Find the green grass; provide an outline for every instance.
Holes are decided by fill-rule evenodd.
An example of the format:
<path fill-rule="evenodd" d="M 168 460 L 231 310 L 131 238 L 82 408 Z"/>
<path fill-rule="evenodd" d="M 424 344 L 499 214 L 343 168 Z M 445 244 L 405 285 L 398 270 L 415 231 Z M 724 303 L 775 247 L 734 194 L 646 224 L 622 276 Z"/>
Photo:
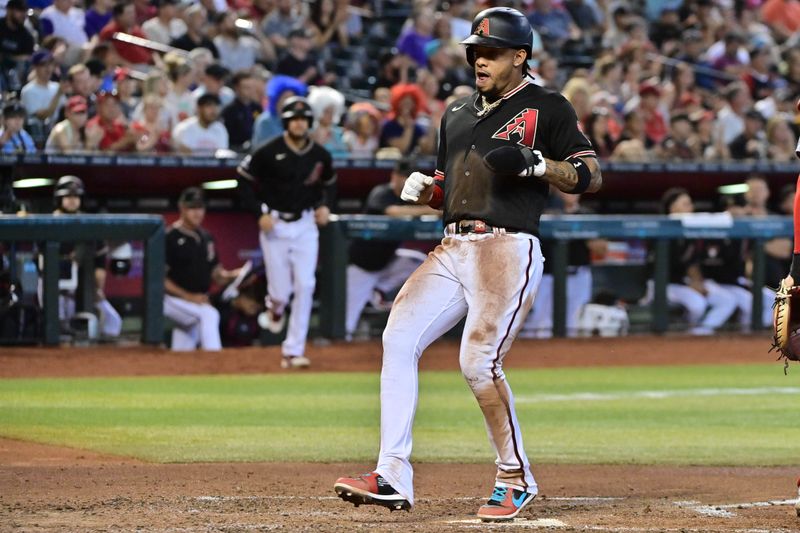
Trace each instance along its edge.
<path fill-rule="evenodd" d="M 379 375 L 371 373 L 299 374 L 157 378 L 71 379 L 0 379 L 0 432 L 2 436 L 131 456 L 158 462 L 225 461 L 374 461 L 379 441 Z M 533 462 L 746 465 L 798 464 L 797 445 L 800 439 L 800 383 L 795 372 L 785 377 L 777 364 L 753 365 L 515 370 L 509 372 L 529 456 Z M 420 398 L 415 428 L 415 461 L 484 462 L 493 458 L 476 403 L 458 372 L 422 372 Z M 642 391 L 668 391 L 665 398 L 644 397 Z M 599 400 L 572 396 L 583 393 L 599 394 Z M 714 389 L 729 389 L 722 395 Z"/>

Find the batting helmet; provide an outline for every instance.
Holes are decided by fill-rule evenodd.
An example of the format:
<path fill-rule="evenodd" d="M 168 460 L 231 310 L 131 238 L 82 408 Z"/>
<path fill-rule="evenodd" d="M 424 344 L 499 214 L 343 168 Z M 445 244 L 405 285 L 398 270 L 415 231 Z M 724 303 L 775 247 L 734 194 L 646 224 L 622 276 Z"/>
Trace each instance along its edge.
<path fill-rule="evenodd" d="M 84 195 L 85 191 L 84 185 L 82 180 L 76 176 L 72 175 L 66 175 L 59 178 L 54 189 L 54 197 L 57 198 L 69 196 L 77 196 L 81 197 Z"/>
<path fill-rule="evenodd" d="M 284 129 L 287 127 L 289 120 L 296 118 L 303 118 L 307 119 L 310 128 L 312 126 L 314 117 L 312 109 L 306 98 L 298 96 L 294 96 L 289 98 L 285 101 L 281 110 L 281 117 Z"/>
<path fill-rule="evenodd" d="M 468 63 L 472 66 L 475 60 L 472 45 L 496 48 L 526 49 L 526 60 L 531 58 L 532 52 L 533 30 L 526 17 L 516 9 L 505 7 L 494 7 L 479 12 L 474 19 L 472 25 L 471 35 L 459 43 L 466 45 L 466 52 Z"/>

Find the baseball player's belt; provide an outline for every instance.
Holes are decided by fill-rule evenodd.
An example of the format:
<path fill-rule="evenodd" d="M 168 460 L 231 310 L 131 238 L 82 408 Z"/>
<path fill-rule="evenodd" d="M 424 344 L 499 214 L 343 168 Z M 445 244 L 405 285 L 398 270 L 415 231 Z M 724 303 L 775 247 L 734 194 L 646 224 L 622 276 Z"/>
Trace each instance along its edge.
<path fill-rule="evenodd" d="M 286 222 L 293 222 L 298 220 L 302 217 L 302 213 L 282 212 L 274 210 L 272 212 L 280 219 Z"/>
<path fill-rule="evenodd" d="M 455 223 L 448 224 L 448 232 L 462 234 L 474 233 L 478 234 L 499 232 L 506 233 L 516 233 L 517 231 L 490 225 L 482 220 L 462 220 Z"/>

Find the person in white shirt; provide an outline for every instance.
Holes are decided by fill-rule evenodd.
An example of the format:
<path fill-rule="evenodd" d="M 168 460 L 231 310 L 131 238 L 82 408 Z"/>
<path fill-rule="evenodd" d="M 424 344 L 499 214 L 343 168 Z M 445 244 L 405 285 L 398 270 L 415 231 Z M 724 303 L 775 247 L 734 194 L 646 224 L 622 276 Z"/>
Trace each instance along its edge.
<path fill-rule="evenodd" d="M 204 94 L 215 94 L 220 98 L 221 106 L 224 108 L 234 100 L 235 94 L 231 88 L 226 86 L 225 83 L 230 74 L 230 70 L 215 62 L 210 64 L 205 68 L 201 78 L 201 83 L 192 93 L 195 102 Z"/>
<path fill-rule="evenodd" d="M 217 149 L 229 149 L 229 138 L 227 130 L 222 123 L 218 121 L 220 109 L 220 99 L 214 94 L 205 94 L 198 99 L 196 116 L 187 119 L 179 123 L 173 130 L 172 134 L 174 147 L 178 153 L 189 154 L 213 154 Z"/>
<path fill-rule="evenodd" d="M 50 126 L 50 121 L 64 102 L 63 87 L 57 82 L 51 80 L 55 65 L 53 56 L 48 50 L 39 50 L 33 54 L 31 61 L 33 68 L 33 79 L 22 88 L 20 95 L 20 100 L 28 112 L 28 127 L 35 139 L 40 137 L 43 142 Z"/>
<path fill-rule="evenodd" d="M 68 64 L 76 63 L 82 48 L 89 40 L 85 32 L 85 15 L 83 10 L 73 6 L 76 0 L 54 0 L 52 5 L 42 11 L 40 21 L 44 35 L 54 35 L 65 40 L 69 48 L 67 55 Z"/>
<path fill-rule="evenodd" d="M 177 17 L 177 7 L 179 4 L 179 0 L 157 0 L 153 2 L 157 7 L 157 15 L 149 19 L 142 24 L 142 30 L 148 39 L 164 44 L 168 44 L 173 40 L 183 35 L 187 31 L 187 27 L 184 21 Z"/>

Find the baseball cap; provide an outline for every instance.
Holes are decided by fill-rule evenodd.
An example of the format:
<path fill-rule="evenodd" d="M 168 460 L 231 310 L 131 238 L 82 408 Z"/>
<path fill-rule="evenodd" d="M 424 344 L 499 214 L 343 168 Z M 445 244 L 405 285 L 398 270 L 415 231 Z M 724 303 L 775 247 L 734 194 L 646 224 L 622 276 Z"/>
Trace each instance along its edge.
<path fill-rule="evenodd" d="M 203 190 L 197 187 L 190 187 L 182 191 L 178 201 L 179 205 L 188 208 L 200 208 L 205 207 L 205 200 Z"/>
<path fill-rule="evenodd" d="M 39 50 L 32 55 L 31 60 L 31 64 L 34 66 L 45 64 L 52 62 L 54 58 L 51 52 L 47 50 Z"/>
<path fill-rule="evenodd" d="M 222 80 L 226 78 L 230 73 L 229 69 L 226 68 L 220 64 L 215 62 L 210 64 L 205 68 L 204 73 L 208 76 L 217 80 Z"/>
<path fill-rule="evenodd" d="M 27 11 L 28 7 L 26 0 L 8 0 L 6 7 L 7 10 L 14 10 Z"/>
<path fill-rule="evenodd" d="M 650 81 L 645 81 L 640 84 L 639 89 L 639 95 L 644 96 L 647 94 L 652 94 L 660 97 L 661 92 L 660 88 L 654 83 Z"/>
<path fill-rule="evenodd" d="M 66 106 L 67 110 L 71 112 L 84 112 L 88 110 L 88 106 L 86 100 L 83 96 L 78 95 L 74 95 L 68 99 Z"/>
<path fill-rule="evenodd" d="M 750 119 L 761 121 L 762 123 L 766 121 L 764 117 L 758 110 L 754 109 L 749 109 L 745 114 L 745 118 Z"/>
<path fill-rule="evenodd" d="M 26 112 L 25 108 L 20 102 L 16 101 L 12 101 L 3 106 L 3 117 L 7 118 L 14 117 L 25 116 Z"/>

